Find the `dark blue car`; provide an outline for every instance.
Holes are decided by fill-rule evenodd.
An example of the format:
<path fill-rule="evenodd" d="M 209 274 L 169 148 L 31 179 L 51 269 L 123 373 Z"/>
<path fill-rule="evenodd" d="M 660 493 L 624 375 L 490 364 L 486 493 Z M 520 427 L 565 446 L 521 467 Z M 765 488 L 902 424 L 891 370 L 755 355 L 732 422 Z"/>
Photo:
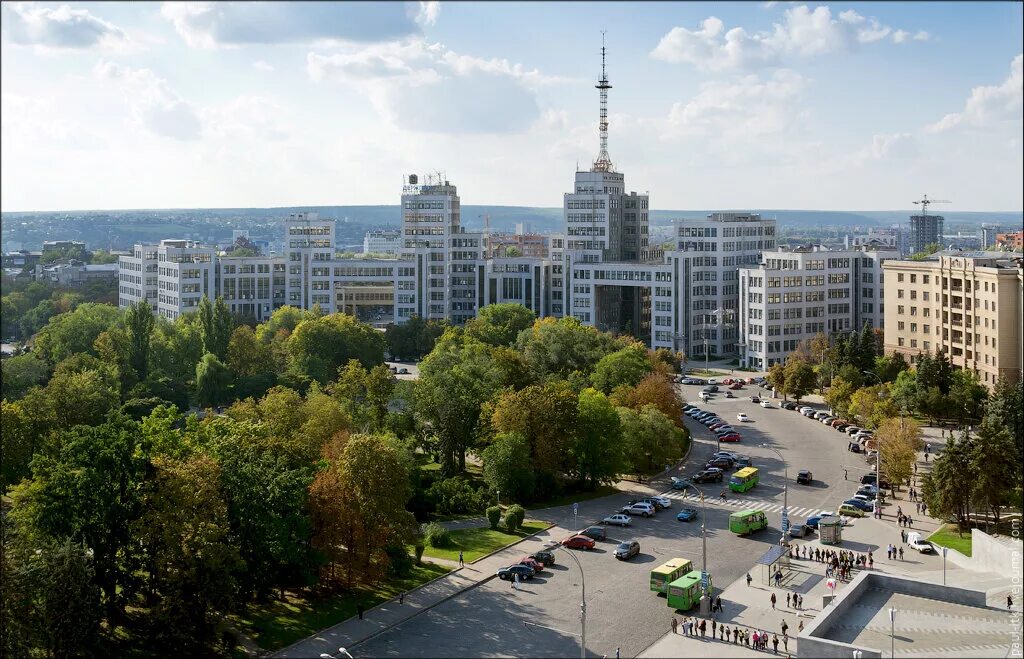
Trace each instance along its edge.
<path fill-rule="evenodd" d="M 697 510 L 690 508 L 683 508 L 677 515 L 677 520 L 687 522 L 693 521 L 697 518 L 698 514 Z"/>
<path fill-rule="evenodd" d="M 872 512 L 874 509 L 873 504 L 859 499 L 853 498 L 842 502 L 855 507 L 865 512 Z"/>
<path fill-rule="evenodd" d="M 818 523 L 823 516 L 819 515 L 813 515 L 815 516 L 808 517 L 804 524 L 804 526 L 814 529 L 818 529 Z"/>

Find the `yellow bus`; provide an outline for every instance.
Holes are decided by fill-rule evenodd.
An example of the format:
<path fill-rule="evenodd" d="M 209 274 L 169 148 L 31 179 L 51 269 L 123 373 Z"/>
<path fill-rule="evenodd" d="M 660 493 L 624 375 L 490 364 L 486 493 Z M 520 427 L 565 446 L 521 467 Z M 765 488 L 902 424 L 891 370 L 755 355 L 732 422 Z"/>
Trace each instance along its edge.
<path fill-rule="evenodd" d="M 666 594 L 670 583 L 693 570 L 692 560 L 682 558 L 674 558 L 664 564 L 652 570 L 650 574 L 650 590 Z"/>
<path fill-rule="evenodd" d="M 759 470 L 754 467 L 746 467 L 735 472 L 731 477 L 729 483 L 729 487 L 732 491 L 741 493 L 747 491 L 755 486 L 759 480 Z"/>

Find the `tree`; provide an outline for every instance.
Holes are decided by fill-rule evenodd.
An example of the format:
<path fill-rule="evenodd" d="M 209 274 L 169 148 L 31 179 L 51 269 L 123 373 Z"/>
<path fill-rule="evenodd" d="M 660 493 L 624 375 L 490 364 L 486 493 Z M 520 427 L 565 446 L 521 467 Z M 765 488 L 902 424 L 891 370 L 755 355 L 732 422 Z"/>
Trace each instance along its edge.
<path fill-rule="evenodd" d="M 412 316 L 403 324 L 390 324 L 385 331 L 385 340 L 389 354 L 395 359 L 417 360 L 429 353 L 433 349 L 436 342 L 444 333 L 447 328 L 446 322 L 433 320 L 427 321 L 418 316 Z"/>
<path fill-rule="evenodd" d="M 532 468 L 529 442 L 521 435 L 513 433 L 502 433 L 482 452 L 484 481 L 491 491 L 504 492 L 509 500 L 529 501 L 533 498 L 536 479 Z"/>
<path fill-rule="evenodd" d="M 578 480 L 587 483 L 591 489 L 602 483 L 610 484 L 618 480 L 623 464 L 621 434 L 621 423 L 616 409 L 604 394 L 592 388 L 587 388 L 580 394 L 578 406 L 578 429 L 570 452 L 574 460 L 573 470 Z"/>
<path fill-rule="evenodd" d="M 204 354 L 201 326 L 193 314 L 180 317 L 173 322 L 163 318 L 157 318 L 150 344 L 150 369 L 156 378 L 165 377 L 186 385 L 194 380 L 197 365 Z"/>
<path fill-rule="evenodd" d="M 261 342 L 269 344 L 278 337 L 282 335 L 287 338 L 303 320 L 308 317 L 309 313 L 296 307 L 285 305 L 274 310 L 267 321 L 257 326 L 256 331 L 257 337 Z"/>
<path fill-rule="evenodd" d="M 3 359 L 0 363 L 0 373 L 2 377 L 2 398 L 11 402 L 22 397 L 31 387 L 42 384 L 47 378 L 49 371 L 48 365 L 33 352 L 19 355 Z"/>
<path fill-rule="evenodd" d="M 67 429 L 79 424 L 94 425 L 101 423 L 109 411 L 118 405 L 120 400 L 116 382 L 116 375 L 110 371 L 105 371 L 93 357 L 96 368 L 75 369 L 72 364 L 75 358 L 62 362 L 45 388 L 45 394 L 52 407 L 56 428 Z"/>
<path fill-rule="evenodd" d="M 897 416 L 899 411 L 893 402 L 886 385 L 878 385 L 871 387 L 865 387 L 858 390 L 852 395 L 848 409 L 848 413 L 855 418 L 862 427 L 876 429 L 887 419 Z"/>
<path fill-rule="evenodd" d="M 909 479 L 912 474 L 917 452 L 924 448 L 920 426 L 912 419 L 886 418 L 879 424 L 875 433 L 875 439 L 879 448 L 880 469 L 885 478 L 895 487 Z"/>
<path fill-rule="evenodd" d="M 903 370 L 896 377 L 890 386 L 891 396 L 894 403 L 904 414 L 914 412 L 920 409 L 920 394 L 918 387 L 916 375 L 913 371 Z"/>
<path fill-rule="evenodd" d="M 597 363 L 591 376 L 591 382 L 595 388 L 607 395 L 620 386 L 632 387 L 638 384 L 646 375 L 652 371 L 652 365 L 648 359 L 646 347 L 639 343 L 635 343 L 622 349 L 604 356 Z"/>
<path fill-rule="evenodd" d="M 955 412 L 951 408 L 948 396 L 944 395 L 938 386 L 932 386 L 926 390 L 922 391 L 919 397 L 919 411 L 929 417 L 933 425 L 936 423 L 939 418 L 944 418 L 951 412 Z"/>
<path fill-rule="evenodd" d="M 53 317 L 37 335 L 34 350 L 39 356 L 50 364 L 55 365 L 70 356 L 79 353 L 97 354 L 93 344 L 97 337 L 116 323 L 119 317 L 118 309 L 110 305 L 86 303 L 80 305 L 72 311 Z"/>
<path fill-rule="evenodd" d="M 339 367 L 352 359 L 357 359 L 366 369 L 382 363 L 385 345 L 384 338 L 371 327 L 346 314 L 337 313 L 304 319 L 286 341 L 292 370 L 324 384 L 336 376 Z"/>
<path fill-rule="evenodd" d="M 966 429 L 959 438 L 951 437 L 947 440 L 944 450 L 934 461 L 930 472 L 924 475 L 922 486 L 922 495 L 932 517 L 944 519 L 954 516 L 957 520 L 961 531 L 967 528 L 972 488 L 966 485 L 974 482 L 978 475 L 973 459 L 973 445 Z"/>
<path fill-rule="evenodd" d="M 248 377 L 273 371 L 274 365 L 272 354 L 269 345 L 258 341 L 254 330 L 247 325 L 240 325 L 233 330 L 229 341 L 227 351 L 227 366 L 237 377 Z"/>
<path fill-rule="evenodd" d="M 524 354 L 534 373 L 540 376 L 549 375 L 567 376 L 574 372 L 589 373 L 602 357 L 624 346 L 609 334 L 600 332 L 596 328 L 585 326 L 576 318 L 570 316 L 558 319 L 550 318 L 540 319 L 528 330 L 521 332 L 517 340 L 517 347 Z"/>
<path fill-rule="evenodd" d="M 988 396 L 988 391 L 980 382 L 977 375 L 971 371 L 963 369 L 958 369 L 952 372 L 948 396 L 949 403 L 951 408 L 950 412 L 958 416 L 962 422 L 973 419 L 978 419 L 982 417 L 984 403 Z"/>
<path fill-rule="evenodd" d="M 860 388 L 865 382 L 864 372 L 852 364 L 844 364 L 836 373 L 835 378 L 840 378 L 844 380 L 855 388 Z"/>
<path fill-rule="evenodd" d="M 793 397 L 798 401 L 804 396 L 812 391 L 814 386 L 815 380 L 814 371 L 808 363 L 798 359 L 789 358 L 785 367 L 785 388 L 786 394 Z"/>
<path fill-rule="evenodd" d="M 911 255 L 909 260 L 918 261 L 924 261 L 931 255 L 941 250 L 942 246 L 938 243 L 930 243 L 925 245 L 922 250 Z"/>
<path fill-rule="evenodd" d="M 139 564 L 138 547 L 129 530 L 140 513 L 141 504 L 139 487 L 145 476 L 147 460 L 138 450 L 138 425 L 123 416 L 113 415 L 109 421 L 95 426 L 77 426 L 63 433 L 54 456 L 38 455 L 32 463 L 34 479 L 16 487 L 12 492 L 14 504 L 10 514 L 30 542 L 67 538 L 83 543 L 92 550 L 96 583 L 102 591 L 104 604 L 115 621 L 125 603 L 132 600 L 136 591 L 135 571 Z"/>
<path fill-rule="evenodd" d="M 525 510 L 520 504 L 512 504 L 507 510 L 505 516 L 505 524 L 507 532 L 512 533 L 516 533 L 522 526 L 525 519 Z"/>
<path fill-rule="evenodd" d="M 995 416 L 986 416 L 978 429 L 972 446 L 971 459 L 975 476 L 973 483 L 974 500 L 988 508 L 998 529 L 1001 512 L 1004 507 L 1011 507 L 1020 503 L 1021 472 L 1019 462 L 1008 457 L 1021 455 L 1015 452 L 1015 442 L 1008 429 Z"/>
<path fill-rule="evenodd" d="M 620 420 L 624 459 L 624 467 L 629 473 L 642 474 L 666 464 L 672 464 L 681 457 L 685 449 L 686 433 L 675 425 L 673 421 L 654 406 L 648 405 L 639 410 L 617 407 Z"/>
<path fill-rule="evenodd" d="M 195 381 L 196 385 L 196 400 L 199 405 L 208 407 L 219 405 L 228 401 L 231 376 L 227 369 L 213 353 L 206 353 L 196 367 Z"/>
<path fill-rule="evenodd" d="M 891 353 L 891 354 L 876 357 L 874 361 L 874 371 L 883 382 L 891 382 L 895 381 L 899 374 L 906 371 L 909 367 L 902 353 Z"/>
<path fill-rule="evenodd" d="M 492 346 L 510 346 L 514 344 L 520 332 L 531 327 L 536 319 L 536 314 L 519 303 L 500 303 L 485 306 L 480 309 L 476 317 L 467 323 L 465 327 L 466 335 Z"/>
<path fill-rule="evenodd" d="M 785 366 L 781 363 L 775 363 L 769 368 L 768 375 L 768 381 L 772 388 L 786 396 L 786 389 L 785 385 L 786 375 Z"/>
<path fill-rule="evenodd" d="M 638 411 L 649 405 L 653 406 L 674 422 L 676 426 L 686 429 L 683 423 L 683 401 L 678 390 L 666 375 L 659 373 L 651 373 L 645 377 L 634 387 L 619 386 L 612 395 L 611 400 L 616 406 L 627 407 Z"/>
<path fill-rule="evenodd" d="M 1020 381 L 1012 383 L 1005 378 L 1000 378 L 985 407 L 986 416 L 991 417 L 1009 430 L 1016 443 L 1016 450 L 1014 454 L 1019 456 L 1024 454 L 1024 384 Z"/>
<path fill-rule="evenodd" d="M 34 455 L 36 438 L 32 433 L 32 429 L 22 405 L 18 402 L 9 402 L 3 399 L 0 403 L 0 453 L 4 458 L 0 463 L 0 492 L 5 492 L 9 486 L 30 475 L 29 465 Z"/>
<path fill-rule="evenodd" d="M 146 300 L 141 300 L 129 308 L 125 315 L 125 325 L 128 337 L 128 364 L 134 371 L 139 381 L 145 380 L 148 375 L 150 340 L 154 325 L 154 318 L 152 309 Z"/>
<path fill-rule="evenodd" d="M 841 377 L 836 377 L 824 397 L 825 401 L 832 410 L 840 417 L 846 417 L 849 413 L 849 408 L 854 394 L 857 390 L 856 386 Z"/>

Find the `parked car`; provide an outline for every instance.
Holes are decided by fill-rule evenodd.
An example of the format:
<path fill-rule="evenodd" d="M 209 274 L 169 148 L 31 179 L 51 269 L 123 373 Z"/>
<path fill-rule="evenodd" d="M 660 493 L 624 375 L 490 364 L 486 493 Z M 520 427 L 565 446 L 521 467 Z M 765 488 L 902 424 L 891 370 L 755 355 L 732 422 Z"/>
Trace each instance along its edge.
<path fill-rule="evenodd" d="M 739 433 L 733 432 L 718 437 L 720 442 L 737 442 L 741 441 L 741 437 Z"/>
<path fill-rule="evenodd" d="M 862 495 L 873 496 L 877 495 L 880 491 L 878 487 L 872 484 L 863 484 L 856 490 L 856 495 Z"/>
<path fill-rule="evenodd" d="M 702 392 L 709 393 L 715 393 L 719 391 L 719 387 L 716 385 L 711 385 L 705 386 L 702 390 Z"/>
<path fill-rule="evenodd" d="M 620 512 L 625 514 L 646 517 L 650 517 L 654 515 L 656 511 L 655 507 L 653 505 L 645 503 L 633 503 L 635 504 L 628 505 L 622 508 Z"/>
<path fill-rule="evenodd" d="M 798 472 L 796 482 L 799 484 L 810 485 L 813 481 L 813 476 L 811 471 L 803 469 Z"/>
<path fill-rule="evenodd" d="M 766 400 L 761 400 L 760 405 L 761 407 L 767 409 L 772 408 L 772 406 L 770 402 Z"/>
<path fill-rule="evenodd" d="M 923 553 L 931 553 L 933 550 L 932 545 L 928 542 L 924 540 L 920 533 L 916 532 L 910 532 L 907 537 L 907 543 L 911 548 Z"/>
<path fill-rule="evenodd" d="M 789 532 L 790 537 L 797 538 L 802 538 L 806 536 L 811 532 L 811 528 L 806 525 L 802 524 L 795 524 L 790 527 Z"/>
<path fill-rule="evenodd" d="M 726 424 L 715 429 L 712 431 L 717 435 L 722 435 L 734 432 L 736 432 L 734 428 L 730 425 Z"/>
<path fill-rule="evenodd" d="M 793 402 L 785 402 L 780 405 L 781 408 L 792 411 L 797 409 L 797 404 Z"/>
<path fill-rule="evenodd" d="M 723 482 L 723 473 L 721 469 L 712 468 L 710 469 L 705 469 L 693 476 L 690 480 L 695 483 Z"/>
<path fill-rule="evenodd" d="M 527 556 L 520 559 L 520 564 L 529 566 L 533 569 L 536 574 L 544 570 L 544 564 L 531 556 Z"/>
<path fill-rule="evenodd" d="M 528 580 L 533 578 L 535 571 L 529 566 L 521 564 L 514 564 L 497 570 L 497 576 L 503 580 L 512 580 L 517 574 L 520 579 L 524 579 Z"/>
<path fill-rule="evenodd" d="M 696 519 L 698 515 L 698 510 L 691 508 L 684 508 L 677 514 L 676 519 L 680 521 L 690 522 Z"/>
<path fill-rule="evenodd" d="M 756 395 L 750 397 L 750 401 L 753 403 L 759 404 L 761 401 L 760 397 Z"/>
<path fill-rule="evenodd" d="M 634 500 L 630 500 L 627 504 L 632 505 L 635 503 L 646 503 L 654 506 L 655 510 L 660 510 L 671 506 L 671 500 L 664 497 L 655 496 Z"/>
<path fill-rule="evenodd" d="M 734 467 L 738 469 L 753 466 L 752 458 L 749 456 L 739 456 L 734 463 Z"/>
<path fill-rule="evenodd" d="M 671 485 L 672 489 L 679 490 L 684 490 L 690 487 L 690 482 L 686 479 L 679 477 L 672 477 L 671 481 Z"/>
<path fill-rule="evenodd" d="M 856 434 L 862 430 L 860 427 L 854 426 L 850 426 L 846 429 L 846 433 L 851 437 Z"/>
<path fill-rule="evenodd" d="M 725 396 L 728 399 L 734 399 L 735 397 L 735 395 L 730 391 L 726 391 Z"/>
<path fill-rule="evenodd" d="M 865 499 L 858 499 L 857 496 L 844 501 L 842 505 L 847 505 L 852 506 L 863 512 L 873 512 L 873 503 L 868 501 Z"/>
<path fill-rule="evenodd" d="M 814 418 L 816 413 L 814 409 L 812 408 L 807 408 L 807 409 L 801 412 L 803 416 L 810 418 Z"/>
<path fill-rule="evenodd" d="M 627 514 L 617 514 L 611 515 L 602 519 L 600 523 L 611 525 L 626 526 L 630 525 L 632 520 Z"/>
<path fill-rule="evenodd" d="M 840 424 L 835 426 L 834 425 L 834 429 L 840 432 L 845 432 L 845 431 L 848 427 L 848 425 L 844 424 Z"/>
<path fill-rule="evenodd" d="M 865 511 L 852 504 L 844 502 L 841 506 L 840 504 L 838 511 L 841 516 L 854 517 L 865 517 Z"/>
<path fill-rule="evenodd" d="M 607 532 L 605 528 L 600 526 L 591 526 L 579 531 L 577 535 L 582 535 L 590 538 L 594 540 L 605 540 L 607 537 Z"/>
<path fill-rule="evenodd" d="M 848 451 L 856 453 L 860 453 L 861 450 L 860 443 L 850 441 L 848 445 Z"/>
<path fill-rule="evenodd" d="M 724 427 L 728 425 L 723 421 L 719 421 L 714 423 L 707 427 L 712 431 L 715 431 L 720 428 Z"/>
<path fill-rule="evenodd" d="M 723 471 L 732 467 L 734 461 L 728 458 L 713 458 L 706 463 L 705 468 L 717 468 Z"/>
<path fill-rule="evenodd" d="M 812 418 L 816 420 L 821 421 L 831 416 L 828 412 L 822 411 L 817 411 Z"/>
<path fill-rule="evenodd" d="M 398 372 L 398 374 L 402 374 L 406 375 L 410 373 L 408 369 L 406 368 L 400 368 Z"/>
<path fill-rule="evenodd" d="M 565 547 L 573 549 L 582 549 L 589 550 L 594 548 L 596 544 L 593 538 L 589 537 L 586 535 L 574 535 L 565 539 L 560 543 Z"/>
<path fill-rule="evenodd" d="M 741 412 L 736 415 L 737 420 L 741 422 L 746 422 L 750 420 L 748 416 L 744 413 Z"/>
<path fill-rule="evenodd" d="M 834 428 L 840 425 L 849 425 L 849 422 L 847 420 L 840 418 L 834 418 L 830 423 Z"/>
<path fill-rule="evenodd" d="M 733 452 L 721 450 L 714 453 L 712 457 L 726 457 L 731 459 L 735 461 L 739 456 L 739 455 Z"/>
<path fill-rule="evenodd" d="M 735 382 L 728 387 L 732 390 L 738 390 L 743 389 L 743 384 L 739 383 L 740 382 Z"/>
<path fill-rule="evenodd" d="M 621 560 L 626 560 L 639 554 L 640 548 L 639 542 L 635 540 L 629 540 L 619 544 L 614 551 L 615 558 Z"/>
<path fill-rule="evenodd" d="M 827 416 L 820 419 L 820 420 L 822 424 L 831 426 L 831 422 L 837 417 L 829 416 Z"/>
<path fill-rule="evenodd" d="M 713 378 L 710 378 L 706 380 L 706 384 L 709 385 L 717 385 L 717 380 Z"/>
<path fill-rule="evenodd" d="M 554 551 L 548 550 L 541 550 L 530 554 L 531 557 L 542 563 L 547 567 L 556 564 L 556 560 Z"/>
<path fill-rule="evenodd" d="M 756 380 L 757 379 L 753 377 L 749 377 L 746 379 L 746 383 L 749 384 L 755 384 Z"/>

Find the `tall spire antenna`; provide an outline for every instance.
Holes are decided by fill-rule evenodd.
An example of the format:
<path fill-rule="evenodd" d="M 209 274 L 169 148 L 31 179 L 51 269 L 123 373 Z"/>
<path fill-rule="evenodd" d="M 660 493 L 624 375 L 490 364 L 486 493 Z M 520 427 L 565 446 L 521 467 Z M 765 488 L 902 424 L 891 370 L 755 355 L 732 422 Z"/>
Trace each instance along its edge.
<path fill-rule="evenodd" d="M 608 131 L 607 102 L 608 90 L 612 88 L 608 81 L 606 73 L 606 56 L 605 37 L 606 31 L 602 31 L 602 66 L 601 77 L 595 87 L 600 91 L 600 119 L 599 124 L 600 146 L 599 154 L 592 167 L 592 171 L 613 171 L 613 166 L 607 149 Z"/>

